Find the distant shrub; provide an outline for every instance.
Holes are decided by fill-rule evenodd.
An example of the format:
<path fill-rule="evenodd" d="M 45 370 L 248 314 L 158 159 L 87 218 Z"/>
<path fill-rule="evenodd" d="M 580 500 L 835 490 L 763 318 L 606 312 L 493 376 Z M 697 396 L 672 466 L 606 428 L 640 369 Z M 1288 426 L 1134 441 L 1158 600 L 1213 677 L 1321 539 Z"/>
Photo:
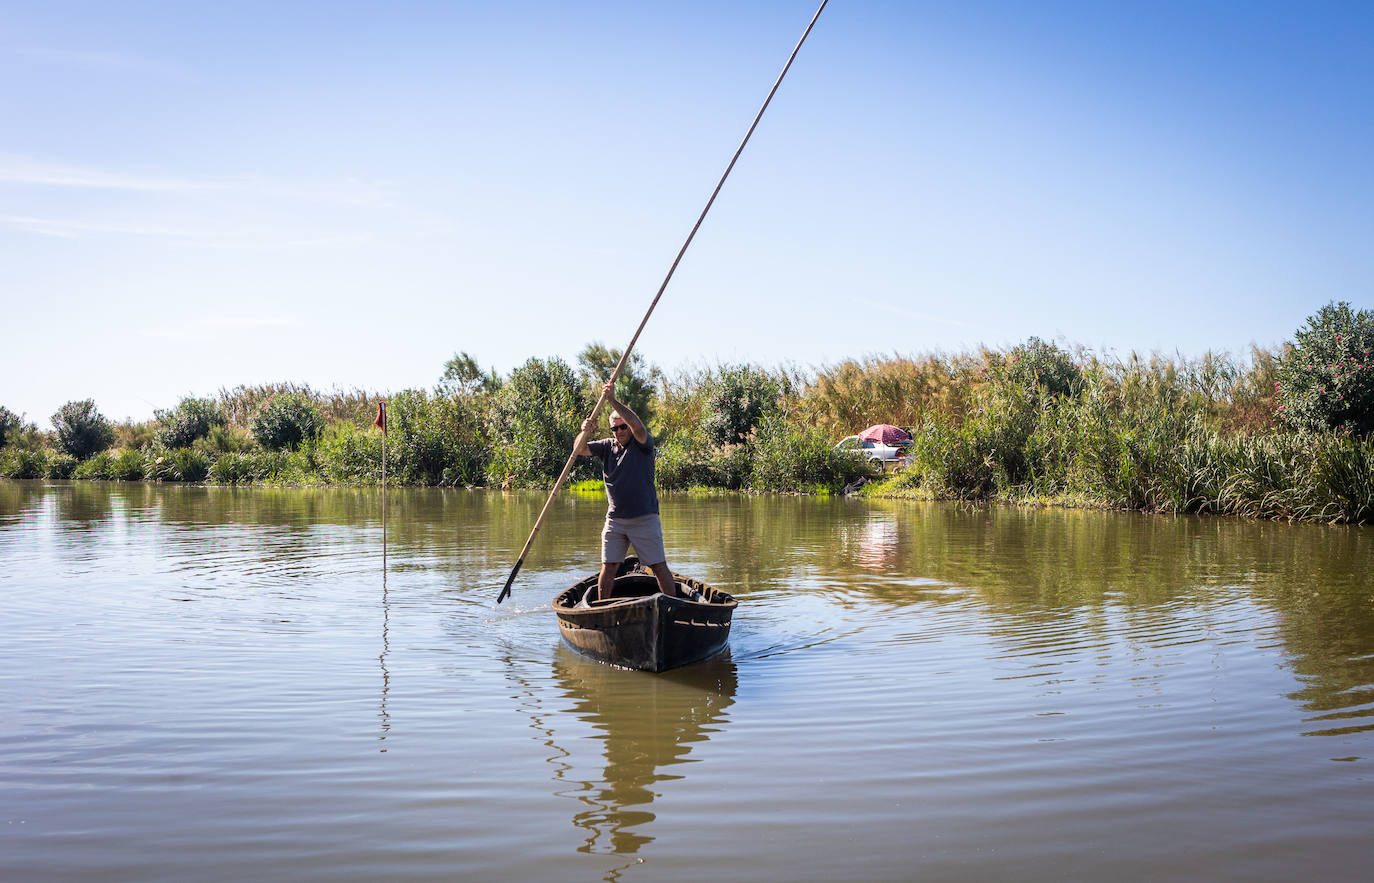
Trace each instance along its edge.
<path fill-rule="evenodd" d="M 140 449 L 144 446 L 155 442 L 157 437 L 157 425 L 155 421 L 136 422 L 126 421 L 114 424 L 115 438 L 114 446 L 129 449 Z"/>
<path fill-rule="evenodd" d="M 293 393 L 283 393 L 275 396 L 265 402 L 253 419 L 250 429 L 252 436 L 262 447 L 272 450 L 295 450 L 304 443 L 316 439 L 324 427 L 324 418 L 319 408 L 304 395 Z"/>
<path fill-rule="evenodd" d="M 393 396 L 388 406 L 388 467 L 397 483 L 428 485 L 474 485 L 482 482 L 491 451 L 487 440 L 479 402 L 471 398 L 430 397 L 423 391 L 407 391 Z M 572 438 L 563 449 L 552 453 L 561 455 L 558 470 L 571 452 Z"/>
<path fill-rule="evenodd" d="M 766 415 L 756 429 L 751 461 L 750 487 L 756 490 L 782 492 L 837 491 L 856 479 L 869 474 L 869 467 L 864 461 L 847 452 L 835 451 L 827 433 L 820 429 L 793 425 L 780 414 Z"/>
<path fill-rule="evenodd" d="M 96 408 L 94 400 L 83 400 L 65 403 L 51 418 L 55 431 L 55 441 L 59 450 L 80 460 L 84 460 L 111 446 L 114 440 L 114 432 L 110 423 Z"/>
<path fill-rule="evenodd" d="M 173 457 L 175 464 L 175 471 L 181 481 L 188 482 L 196 482 L 203 481 L 208 475 L 210 462 L 206 456 L 197 450 L 184 448 L 173 449 Z"/>
<path fill-rule="evenodd" d="M 1082 387 L 1083 377 L 1072 356 L 1054 344 L 1046 342 L 1037 337 L 1032 337 L 1003 356 L 995 357 L 992 364 L 994 380 L 1007 385 L 1016 386 L 1031 394 L 1041 393 L 1053 397 L 1076 395 Z"/>
<path fill-rule="evenodd" d="M 778 406 L 782 393 L 781 384 L 766 371 L 747 365 L 724 368 L 708 381 L 706 399 L 701 427 L 707 440 L 716 444 L 734 444 L 744 441 L 767 413 Z"/>
<path fill-rule="evenodd" d="M 0 477 L 15 479 L 31 479 L 44 477 L 49 459 L 47 452 L 41 448 L 37 449 L 10 447 L 0 450 Z"/>
<path fill-rule="evenodd" d="M 500 387 L 500 378 L 494 371 L 484 372 L 477 363 L 465 350 L 456 354 L 446 362 L 440 379 L 435 389 L 435 394 L 440 397 L 472 396 L 482 392 L 493 393 Z"/>
<path fill-rule="evenodd" d="M 118 451 L 113 457 L 109 467 L 109 478 L 113 480 L 130 481 L 138 481 L 144 478 L 145 459 L 141 450 L 126 448 Z"/>
<path fill-rule="evenodd" d="M 225 425 L 211 427 L 205 437 L 198 440 L 192 445 L 212 459 L 226 453 L 245 453 L 258 449 L 257 443 L 246 429 Z"/>
<path fill-rule="evenodd" d="M 44 477 L 51 479 L 68 479 L 73 477 L 78 461 L 72 456 L 62 453 L 49 453 L 40 449 L 31 451 L 31 453 L 39 456 L 42 463 L 42 473 Z"/>
<path fill-rule="evenodd" d="M 654 416 L 653 398 L 656 384 L 662 376 L 657 368 L 648 366 L 640 353 L 633 351 L 617 381 L 615 391 L 617 400 L 623 402 L 648 425 Z M 600 396 L 602 386 L 608 379 L 622 355 L 622 350 L 606 347 L 603 343 L 595 342 L 586 346 L 578 355 L 577 359 L 587 396 L 593 401 Z"/>
<path fill-rule="evenodd" d="M 145 479 L 154 481 L 195 482 L 204 480 L 209 473 L 211 463 L 206 455 L 192 448 L 182 448 L 170 449 L 161 445 L 153 445 L 143 451 L 143 469 Z"/>
<path fill-rule="evenodd" d="M 184 398 L 174 410 L 154 412 L 159 425 L 156 434 L 156 440 L 165 447 L 172 448 L 188 447 L 198 440 L 207 436 L 212 428 L 224 425 L 225 421 L 214 401 L 206 399 Z"/>
<path fill-rule="evenodd" d="M 555 357 L 547 360 L 531 359 L 515 370 L 493 398 L 488 422 L 494 447 L 486 472 L 494 483 L 547 486 L 558 476 L 569 455 L 589 406 L 583 399 L 583 387 L 567 363 Z M 585 469 L 578 477 L 593 477 Z"/>
<path fill-rule="evenodd" d="M 655 476 L 659 488 L 680 490 L 695 487 L 725 487 L 725 482 L 713 462 L 714 448 L 693 434 L 682 433 L 656 446 Z"/>
<path fill-rule="evenodd" d="M 922 487 L 937 497 L 958 499 L 979 498 L 987 495 L 995 485 L 991 469 L 967 423 L 960 427 L 943 420 L 931 419 L 916 425 L 908 451 L 912 464 L 895 479 L 900 484 Z"/>
<path fill-rule="evenodd" d="M 72 478 L 84 480 L 107 480 L 111 478 L 110 469 L 114 458 L 110 451 L 103 451 L 87 459 L 78 463 L 71 474 Z"/>
<path fill-rule="evenodd" d="M 382 442 L 381 433 L 375 429 L 365 430 L 349 424 L 334 424 L 326 431 L 319 442 L 319 457 L 324 478 L 331 483 L 345 485 L 378 483 L 381 479 Z"/>
<path fill-rule="evenodd" d="M 1293 428 L 1316 430 L 1344 430 L 1363 435 L 1374 432 L 1374 354 L 1374 312 L 1364 310 L 1354 311 L 1347 302 L 1327 304 L 1307 320 L 1307 326 L 1296 332 L 1294 345 L 1284 356 L 1280 365 L 1276 385 L 1280 395 L 1279 416 L 1284 423 Z"/>
<path fill-rule="evenodd" d="M 227 452 L 220 455 L 211 465 L 207 479 L 211 484 L 232 485 L 250 483 L 257 478 L 255 458 L 248 454 L 236 452 Z"/>
<path fill-rule="evenodd" d="M 22 418 L 4 406 L 0 406 L 0 449 L 9 444 L 12 436 L 17 436 L 23 427 Z"/>

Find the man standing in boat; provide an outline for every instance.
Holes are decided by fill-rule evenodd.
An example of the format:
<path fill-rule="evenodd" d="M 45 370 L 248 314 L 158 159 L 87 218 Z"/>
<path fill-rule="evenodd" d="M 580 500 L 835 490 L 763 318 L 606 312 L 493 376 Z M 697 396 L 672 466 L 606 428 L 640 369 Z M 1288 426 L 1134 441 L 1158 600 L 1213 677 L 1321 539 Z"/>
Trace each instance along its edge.
<path fill-rule="evenodd" d="M 613 437 L 592 441 L 584 441 L 576 451 L 579 456 L 596 457 L 601 461 L 609 505 L 602 536 L 602 564 L 595 596 L 589 591 L 587 601 L 608 597 L 618 568 L 625 558 L 631 544 L 643 564 L 652 570 L 663 594 L 675 595 L 675 583 L 667 563 L 654 478 L 655 443 L 641 419 L 626 405 L 615 398 L 613 384 L 608 382 L 603 388 L 611 409 L 609 423 Z M 582 426 L 584 439 L 596 430 L 595 418 L 589 417 Z"/>

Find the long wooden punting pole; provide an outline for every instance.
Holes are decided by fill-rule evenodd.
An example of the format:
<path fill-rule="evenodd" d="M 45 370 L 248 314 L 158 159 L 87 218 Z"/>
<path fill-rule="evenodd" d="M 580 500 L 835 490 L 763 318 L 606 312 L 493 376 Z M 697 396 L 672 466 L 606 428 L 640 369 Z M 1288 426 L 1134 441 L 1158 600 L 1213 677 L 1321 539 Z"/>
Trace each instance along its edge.
<path fill-rule="evenodd" d="M 622 372 L 638 339 L 675 272 L 679 264 L 766 110 L 802 46 L 828 2 L 822 0 L 789 57 L 720 178 L 699 216 L 678 252 L 651 303 L 616 365 L 609 379 L 612 388 Z M 572 471 L 577 458 L 577 451 L 587 439 L 589 433 L 581 430 L 574 444 L 573 449 L 548 498 L 497 600 L 498 605 L 510 594 L 512 585 L 563 483 Z M 596 418 L 608 397 L 604 388 L 589 416 Z"/>

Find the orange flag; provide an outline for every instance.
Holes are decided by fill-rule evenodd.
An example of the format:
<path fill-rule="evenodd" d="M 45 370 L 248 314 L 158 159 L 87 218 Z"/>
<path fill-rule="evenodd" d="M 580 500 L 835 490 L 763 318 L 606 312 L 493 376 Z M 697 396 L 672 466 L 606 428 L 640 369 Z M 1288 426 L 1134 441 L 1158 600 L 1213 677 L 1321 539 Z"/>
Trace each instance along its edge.
<path fill-rule="evenodd" d="M 374 426 L 381 429 L 385 435 L 386 429 L 386 403 L 383 401 L 378 403 L 378 409 L 376 417 L 374 421 Z"/>

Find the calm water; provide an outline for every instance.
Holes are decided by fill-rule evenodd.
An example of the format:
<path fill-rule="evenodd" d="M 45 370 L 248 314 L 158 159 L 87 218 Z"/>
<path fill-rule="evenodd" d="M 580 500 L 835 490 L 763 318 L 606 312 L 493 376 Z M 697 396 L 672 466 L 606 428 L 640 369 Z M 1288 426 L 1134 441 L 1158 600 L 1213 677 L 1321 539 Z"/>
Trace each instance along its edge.
<path fill-rule="evenodd" d="M 669 564 L 739 597 L 729 656 L 663 676 L 621 671 L 583 661 L 562 646 L 548 600 L 595 567 L 604 501 L 563 495 L 505 606 L 492 604 L 544 498 L 449 490 L 396 492 L 389 497 L 385 572 L 378 491 L 225 489 L 113 484 L 0 482 L 0 878 L 7 880 L 762 880 L 1363 879 L 1374 850 L 1374 529 L 1108 514 L 788 499 L 665 499 Z"/>

